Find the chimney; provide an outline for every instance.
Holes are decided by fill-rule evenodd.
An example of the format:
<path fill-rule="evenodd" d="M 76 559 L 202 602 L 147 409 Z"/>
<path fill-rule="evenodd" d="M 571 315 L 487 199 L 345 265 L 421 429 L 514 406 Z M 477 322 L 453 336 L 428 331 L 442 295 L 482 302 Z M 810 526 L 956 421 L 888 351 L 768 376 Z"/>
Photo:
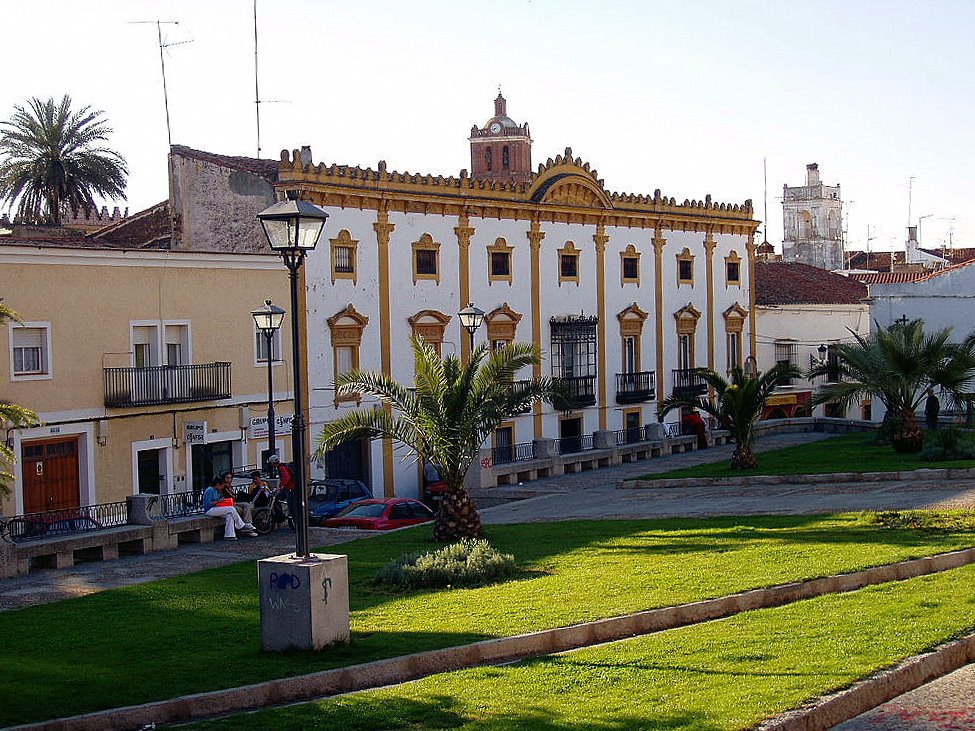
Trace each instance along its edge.
<path fill-rule="evenodd" d="M 820 185 L 820 180 L 819 171 L 817 162 L 806 165 L 807 174 L 806 179 L 806 185 L 809 186 Z"/>
<path fill-rule="evenodd" d="M 907 229 L 907 236 L 905 262 L 909 264 L 920 262 L 919 250 L 917 238 L 917 226 L 909 226 Z"/>
<path fill-rule="evenodd" d="M 302 166 L 310 166 L 312 163 L 312 153 L 311 149 L 309 145 L 302 145 L 300 152 L 300 158 Z"/>

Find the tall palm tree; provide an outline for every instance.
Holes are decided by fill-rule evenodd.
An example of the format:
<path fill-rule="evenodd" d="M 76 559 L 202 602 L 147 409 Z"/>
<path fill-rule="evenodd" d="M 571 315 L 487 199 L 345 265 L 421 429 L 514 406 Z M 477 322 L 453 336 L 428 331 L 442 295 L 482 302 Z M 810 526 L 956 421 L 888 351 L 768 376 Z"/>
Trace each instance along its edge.
<path fill-rule="evenodd" d="M 95 206 L 94 196 L 111 199 L 125 199 L 127 164 L 118 152 L 97 144 L 105 141 L 112 132 L 100 110 L 92 111 L 90 105 L 73 112 L 71 96 L 65 95 L 61 100 L 32 98 L 26 106 L 17 105 L 12 116 L 0 124 L 0 201 L 17 206 L 17 214 L 23 222 L 60 224 L 62 216 L 69 208 L 75 215 L 80 209 Z"/>
<path fill-rule="evenodd" d="M 735 448 L 731 460 L 731 469 L 751 469 L 757 467 L 757 459 L 752 448 L 754 423 L 760 417 L 766 401 L 776 388 L 791 379 L 802 376 L 795 366 L 781 364 L 768 371 L 752 376 L 739 367 L 732 369 L 729 380 L 711 369 L 700 369 L 696 371 L 714 393 L 714 399 L 675 393 L 661 403 L 661 418 L 671 411 L 683 407 L 698 409 L 713 416 L 721 427 L 729 430 L 735 443 Z"/>
<path fill-rule="evenodd" d="M 877 327 L 876 334 L 869 336 L 854 334 L 855 342 L 835 345 L 839 365 L 821 364 L 812 368 L 807 375 L 811 378 L 821 376 L 838 366 L 840 381 L 825 385 L 814 398 L 814 403 L 837 402 L 846 407 L 869 396 L 878 398 L 886 408 L 885 420 L 894 448 L 903 451 L 919 451 L 923 445 L 923 432 L 918 425 L 915 413 L 929 387 L 938 391 L 952 408 L 970 402 L 975 381 L 975 332 L 960 343 L 951 343 L 951 328 L 945 328 L 929 334 L 925 333 L 923 320 L 915 320 L 905 323 L 896 323 L 886 328 Z"/>
<path fill-rule="evenodd" d="M 5 400 L 0 400 L 0 428 L 7 427 L 25 427 L 34 425 L 38 423 L 37 414 L 31 410 L 17 405 Z M 9 485 L 15 480 L 12 470 L 17 457 L 5 442 L 0 442 L 0 495 L 9 494 Z M 20 318 L 14 311 L 3 304 L 0 297 L 0 324 L 6 321 L 20 322 Z"/>
<path fill-rule="evenodd" d="M 477 460 L 481 446 L 501 423 L 530 408 L 535 400 L 551 401 L 563 395 L 551 379 L 543 378 L 512 383 L 519 370 L 538 362 L 539 354 L 532 344 L 514 343 L 492 351 L 486 344 L 475 348 L 466 364 L 454 355 L 441 358 L 433 347 L 414 337 L 412 343 L 415 359 L 415 388 L 410 388 L 379 372 L 352 371 L 341 375 L 336 382 L 337 394 L 368 394 L 376 397 L 388 408 L 362 410 L 351 412 L 324 426 L 316 441 L 315 453 L 319 456 L 343 442 L 365 437 L 392 439 L 437 469 L 446 485 L 446 492 L 437 515 L 434 533 L 436 540 L 453 540 L 480 535 L 481 525 L 475 506 L 464 486 L 466 473 Z"/>

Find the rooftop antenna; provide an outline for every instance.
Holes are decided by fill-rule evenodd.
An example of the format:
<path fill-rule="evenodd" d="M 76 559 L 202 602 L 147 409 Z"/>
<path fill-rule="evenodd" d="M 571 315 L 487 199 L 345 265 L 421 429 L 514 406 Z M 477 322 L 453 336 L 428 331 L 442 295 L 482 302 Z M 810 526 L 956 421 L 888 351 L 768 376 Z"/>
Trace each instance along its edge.
<path fill-rule="evenodd" d="M 164 96 L 164 103 L 166 120 L 168 145 L 172 147 L 170 118 L 168 104 L 168 96 L 164 55 L 163 51 L 169 47 L 191 43 L 192 40 L 183 41 L 174 43 L 164 43 L 161 34 L 161 25 L 166 24 L 178 25 L 180 21 L 170 21 L 158 20 L 140 21 L 130 21 L 129 24 L 155 24 L 157 27 L 157 34 L 162 76 L 162 80 Z"/>
<path fill-rule="evenodd" d="M 916 178 L 916 176 L 910 176 L 908 186 L 908 215 L 907 226 L 910 227 L 912 219 L 911 213 L 912 203 L 912 192 L 913 182 Z"/>
<path fill-rule="evenodd" d="M 767 174 L 767 158 L 763 156 L 763 185 L 764 207 L 763 238 L 763 244 L 767 244 L 768 208 Z"/>
<path fill-rule="evenodd" d="M 847 246 L 849 243 L 849 223 L 850 207 L 856 202 L 851 200 L 843 202 L 845 206 L 844 216 L 845 220 L 845 225 L 842 231 L 842 239 L 844 256 L 846 263 L 846 270 L 851 268 L 852 255 L 847 250 Z"/>
<path fill-rule="evenodd" d="M 263 103 L 291 103 L 286 100 L 261 100 L 259 92 L 258 57 L 258 33 L 257 10 L 258 1 L 254 0 L 253 5 L 254 29 L 254 68 L 255 102 L 256 126 L 256 145 L 257 157 L 259 160 L 261 153 L 260 106 Z"/>

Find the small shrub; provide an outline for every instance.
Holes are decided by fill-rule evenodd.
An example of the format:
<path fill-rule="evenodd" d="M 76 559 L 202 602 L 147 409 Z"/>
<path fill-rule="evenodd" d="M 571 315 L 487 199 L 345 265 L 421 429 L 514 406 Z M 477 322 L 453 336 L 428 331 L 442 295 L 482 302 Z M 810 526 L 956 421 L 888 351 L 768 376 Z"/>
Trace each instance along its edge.
<path fill-rule="evenodd" d="M 960 511 L 944 512 L 913 510 L 905 511 L 883 511 L 869 514 L 868 518 L 871 523 L 885 528 L 903 530 L 913 530 L 930 533 L 969 531 L 975 530 L 975 514 Z"/>
<path fill-rule="evenodd" d="M 920 456 L 921 461 L 942 461 L 971 459 L 975 458 L 975 434 L 953 427 L 948 427 L 943 429 L 926 432 L 925 444 Z"/>
<path fill-rule="evenodd" d="M 484 539 L 465 539 L 430 552 L 407 554 L 388 563 L 380 569 L 373 583 L 408 590 L 427 588 L 462 587 L 478 586 L 513 575 L 517 569 L 513 555 L 500 553 Z"/>

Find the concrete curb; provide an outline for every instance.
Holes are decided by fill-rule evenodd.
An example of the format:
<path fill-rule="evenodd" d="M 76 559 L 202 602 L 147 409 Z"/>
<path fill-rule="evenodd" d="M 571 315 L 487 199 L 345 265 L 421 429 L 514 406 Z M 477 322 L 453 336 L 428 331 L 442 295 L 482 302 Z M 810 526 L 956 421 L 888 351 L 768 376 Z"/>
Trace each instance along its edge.
<path fill-rule="evenodd" d="M 844 722 L 957 669 L 975 660 L 975 635 L 969 635 L 959 640 L 948 643 L 930 652 L 909 658 L 890 669 L 880 672 L 845 689 L 821 698 L 802 708 L 783 714 L 756 727 L 756 731 L 825 731 L 840 723 Z"/>
<path fill-rule="evenodd" d="M 941 469 L 923 469 L 897 472 L 854 472 L 815 474 L 781 475 L 759 475 L 716 478 L 712 477 L 678 478 L 651 480 L 634 479 L 620 481 L 617 486 L 620 489 L 643 489 L 718 486 L 725 487 L 782 484 L 823 484 L 828 483 L 837 485 L 887 481 L 938 482 L 975 478 L 975 468 Z"/>
<path fill-rule="evenodd" d="M 150 724 L 177 723 L 318 698 L 415 680 L 432 674 L 550 654 L 727 617 L 745 611 L 778 606 L 831 593 L 848 592 L 871 585 L 912 578 L 975 563 L 975 547 L 816 579 L 742 592 L 728 596 L 515 636 L 499 638 L 293 677 L 281 678 L 236 688 L 213 691 L 20 726 L 14 728 L 66 731 L 101 731 L 137 729 Z"/>

